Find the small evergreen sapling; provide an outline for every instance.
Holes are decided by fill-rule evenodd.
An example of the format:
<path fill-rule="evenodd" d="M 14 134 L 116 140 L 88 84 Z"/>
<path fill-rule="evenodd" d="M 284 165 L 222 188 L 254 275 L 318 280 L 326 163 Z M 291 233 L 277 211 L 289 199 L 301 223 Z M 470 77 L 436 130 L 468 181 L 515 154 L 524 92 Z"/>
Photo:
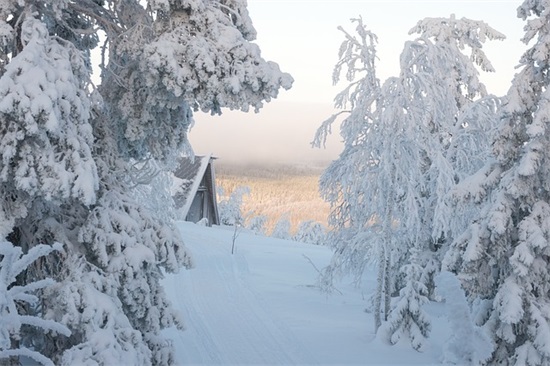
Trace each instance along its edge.
<path fill-rule="evenodd" d="M 431 323 L 428 316 L 424 310 L 423 305 L 430 301 L 427 296 L 428 291 L 421 279 L 423 269 L 417 262 L 417 258 L 412 258 L 410 263 L 404 265 L 401 270 L 404 275 L 404 286 L 400 291 L 399 297 L 396 302 L 388 318 L 387 330 L 390 342 L 395 345 L 404 335 L 409 338 L 412 346 L 416 350 L 421 350 L 425 347 L 428 336 L 431 329 Z"/>

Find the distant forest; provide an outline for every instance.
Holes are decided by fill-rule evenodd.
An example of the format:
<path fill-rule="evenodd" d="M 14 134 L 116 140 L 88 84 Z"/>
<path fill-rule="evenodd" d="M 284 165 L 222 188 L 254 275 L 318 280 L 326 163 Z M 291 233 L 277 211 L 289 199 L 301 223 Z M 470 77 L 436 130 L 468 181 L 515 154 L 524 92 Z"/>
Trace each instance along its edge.
<path fill-rule="evenodd" d="M 321 163 L 308 165 L 298 164 L 244 164 L 225 162 L 218 160 L 215 165 L 217 185 L 221 187 L 226 196 L 240 186 L 250 187 L 250 194 L 244 197 L 242 210 L 245 215 L 253 216 L 264 215 L 268 218 L 266 226 L 267 233 L 271 232 L 276 222 L 281 218 L 288 218 L 291 223 L 291 233 L 294 233 L 301 222 L 309 220 L 314 220 L 326 227 L 329 210 L 329 205 L 319 196 L 319 178 L 326 166 Z"/>

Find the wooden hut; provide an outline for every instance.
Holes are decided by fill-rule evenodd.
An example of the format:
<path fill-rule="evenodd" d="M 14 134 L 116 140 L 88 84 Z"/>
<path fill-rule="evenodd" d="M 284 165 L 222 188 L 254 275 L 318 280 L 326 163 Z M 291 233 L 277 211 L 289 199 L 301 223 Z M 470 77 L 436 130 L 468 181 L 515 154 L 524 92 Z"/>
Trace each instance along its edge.
<path fill-rule="evenodd" d="M 207 219 L 208 225 L 219 225 L 220 221 L 218 212 L 215 185 L 215 175 L 213 161 L 216 159 L 210 155 L 206 156 L 195 156 L 194 159 L 185 157 L 181 158 L 178 167 L 174 173 L 174 182 L 173 197 L 176 207 L 186 221 L 197 222 L 203 219 Z"/>

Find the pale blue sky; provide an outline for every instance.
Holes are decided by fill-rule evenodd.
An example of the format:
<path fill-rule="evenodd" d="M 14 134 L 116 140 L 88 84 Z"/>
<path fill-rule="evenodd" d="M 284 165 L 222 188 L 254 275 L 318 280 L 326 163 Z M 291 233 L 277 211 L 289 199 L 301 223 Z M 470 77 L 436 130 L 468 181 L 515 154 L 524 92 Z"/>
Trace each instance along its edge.
<path fill-rule="evenodd" d="M 523 32 L 524 22 L 516 17 L 516 9 L 522 1 L 467 1 L 434 0 L 430 1 L 367 1 L 249 0 L 249 13 L 258 32 L 257 42 L 265 59 L 277 62 L 283 71 L 289 72 L 295 79 L 293 88 L 280 94 L 279 98 L 271 102 L 258 114 L 226 111 L 221 117 L 211 117 L 198 113 L 194 116 L 197 122 L 190 135 L 191 142 L 197 153 L 213 153 L 225 160 L 257 160 L 281 161 L 297 160 L 301 162 L 335 159 L 339 151 L 337 129 L 326 150 L 310 149 L 309 144 L 317 127 L 332 111 L 332 99 L 343 86 L 332 86 L 331 74 L 343 36 L 336 26 L 340 25 L 351 32 L 354 27 L 349 20 L 360 15 L 368 28 L 379 36 L 378 53 L 380 60 L 378 66 L 378 76 L 383 80 L 398 73 L 398 60 L 405 41 L 416 37 L 407 33 L 423 17 L 448 17 L 454 13 L 457 18 L 465 17 L 484 21 L 508 37 L 506 41 L 490 41 L 484 49 L 497 71 L 494 75 L 481 75 L 490 92 L 499 95 L 506 93 L 521 54 L 527 47 L 520 42 Z"/>

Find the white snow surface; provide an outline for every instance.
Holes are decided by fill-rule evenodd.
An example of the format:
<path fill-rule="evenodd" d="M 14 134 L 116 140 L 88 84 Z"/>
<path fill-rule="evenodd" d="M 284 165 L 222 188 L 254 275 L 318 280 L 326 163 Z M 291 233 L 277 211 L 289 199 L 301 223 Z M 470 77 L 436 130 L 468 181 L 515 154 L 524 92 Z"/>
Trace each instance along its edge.
<path fill-rule="evenodd" d="M 164 334 L 174 341 L 178 364 L 269 365 L 339 364 L 384 365 L 441 365 L 443 342 L 450 337 L 445 304 L 427 304 L 425 309 L 431 318 L 433 327 L 427 346 L 422 353 L 413 350 L 406 338 L 393 347 L 379 337 L 375 338 L 373 330 L 373 315 L 364 311 L 368 306 L 368 299 L 374 288 L 374 272 L 366 273 L 363 283 L 358 287 L 344 279 L 333 294 L 322 293 L 316 286 L 317 272 L 308 258 L 320 269 L 328 265 L 332 254 L 327 247 L 259 236 L 243 231 L 237 237 L 235 254 L 231 255 L 233 229 L 229 227 L 208 227 L 182 222 L 178 224 L 187 247 L 191 250 L 196 265 L 194 269 L 167 276 L 162 282 L 174 307 L 178 308 L 184 318 L 187 330 L 166 329 Z"/>

